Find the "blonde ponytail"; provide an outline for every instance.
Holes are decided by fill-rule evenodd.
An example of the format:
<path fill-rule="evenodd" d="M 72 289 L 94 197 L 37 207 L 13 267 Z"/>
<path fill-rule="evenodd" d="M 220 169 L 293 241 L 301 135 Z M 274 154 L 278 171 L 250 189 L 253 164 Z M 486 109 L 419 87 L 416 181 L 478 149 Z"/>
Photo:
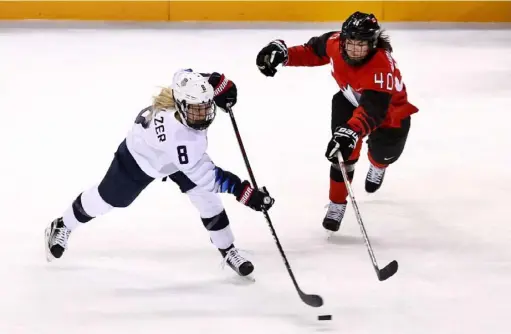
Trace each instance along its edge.
<path fill-rule="evenodd" d="M 162 111 L 167 109 L 171 109 L 175 108 L 175 102 L 173 96 L 173 92 L 171 88 L 169 88 L 163 87 L 161 91 L 157 96 L 153 97 L 153 111 L 156 112 Z"/>

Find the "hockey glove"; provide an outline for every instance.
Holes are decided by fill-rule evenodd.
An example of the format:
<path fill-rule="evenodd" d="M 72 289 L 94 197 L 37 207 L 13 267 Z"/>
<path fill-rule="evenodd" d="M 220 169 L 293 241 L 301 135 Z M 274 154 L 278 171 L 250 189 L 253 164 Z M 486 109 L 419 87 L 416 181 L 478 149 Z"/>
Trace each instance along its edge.
<path fill-rule="evenodd" d="M 229 108 L 235 105 L 237 101 L 237 88 L 235 84 L 230 80 L 226 78 L 224 74 L 220 74 L 215 72 L 209 76 L 208 82 L 213 86 L 214 90 L 214 100 L 216 105 L 226 111 L 229 106 Z"/>
<path fill-rule="evenodd" d="M 248 181 L 243 181 L 239 186 L 239 188 L 234 194 L 239 202 L 247 206 L 256 211 L 269 210 L 272 206 L 274 204 L 274 200 L 269 194 L 265 187 L 258 189 L 253 188 Z"/>
<path fill-rule="evenodd" d="M 337 157 L 337 152 L 339 151 L 343 157 L 344 161 L 347 161 L 351 155 L 355 147 L 358 140 L 358 133 L 353 130 L 347 125 L 342 125 L 336 128 L 330 141 L 329 141 L 325 155 L 328 160 L 335 164 L 339 163 Z"/>
<path fill-rule="evenodd" d="M 283 64 L 287 63 L 288 57 L 288 50 L 286 45 L 283 40 L 276 40 L 271 42 L 261 50 L 258 54 L 256 59 L 256 63 L 258 67 L 262 74 L 273 77 L 277 71 L 276 68 L 279 64 Z"/>

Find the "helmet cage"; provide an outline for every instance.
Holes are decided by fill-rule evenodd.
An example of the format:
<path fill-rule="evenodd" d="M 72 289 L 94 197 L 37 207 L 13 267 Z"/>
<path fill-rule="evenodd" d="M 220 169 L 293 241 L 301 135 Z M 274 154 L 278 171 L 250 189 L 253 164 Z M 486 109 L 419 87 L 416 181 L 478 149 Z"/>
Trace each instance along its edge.
<path fill-rule="evenodd" d="M 179 112 L 181 116 L 184 120 L 187 126 L 193 129 L 198 130 L 203 130 L 209 127 L 209 126 L 213 121 L 216 115 L 216 105 L 213 100 L 197 104 L 191 104 L 184 100 L 180 101 L 176 99 L 176 105 Z"/>

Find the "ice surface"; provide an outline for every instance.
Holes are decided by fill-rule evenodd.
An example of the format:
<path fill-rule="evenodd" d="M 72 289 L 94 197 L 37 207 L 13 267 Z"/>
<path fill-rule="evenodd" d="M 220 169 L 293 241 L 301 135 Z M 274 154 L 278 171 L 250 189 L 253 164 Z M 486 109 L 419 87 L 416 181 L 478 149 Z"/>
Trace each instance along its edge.
<path fill-rule="evenodd" d="M 396 258 L 401 270 L 385 283 L 377 280 L 350 206 L 338 236 L 328 241 L 320 225 L 328 199 L 329 163 L 322 157 L 328 140 L 331 96 L 338 90 L 328 68 L 284 68 L 273 78 L 262 77 L 255 65 L 255 57 L 260 48 L 274 38 L 284 38 L 290 46 L 303 43 L 326 30 L 254 30 L 12 29 L 0 30 L 1 202 L 0 333 L 235 333 L 287 333 L 499 334 L 510 333 L 511 262 L 510 177 L 511 30 L 421 30 L 389 29 L 411 102 L 421 109 L 413 118 L 410 135 L 403 157 L 388 170 L 382 190 L 372 196 L 364 193 L 363 184 L 368 165 L 365 146 L 358 166 L 353 187 L 380 266 Z M 257 181 L 267 186 L 277 201 L 270 214 L 303 291 L 322 295 L 326 304 L 319 310 L 305 306 L 297 297 L 263 216 L 238 204 L 232 197 L 222 195 L 240 248 L 254 261 L 256 283 L 246 283 L 220 267 L 220 259 L 189 200 L 171 183 L 154 182 L 128 209 L 117 210 L 75 230 L 64 259 L 46 264 L 42 239 L 46 224 L 62 213 L 77 195 L 101 179 L 117 147 L 140 109 L 148 105 L 160 86 L 169 84 L 174 70 L 184 67 L 225 73 L 239 85 L 239 102 L 234 111 Z M 248 178 L 228 116 L 220 113 L 210 131 L 210 154 L 218 165 Z M 319 314 L 333 314 L 333 321 L 317 322 Z"/>

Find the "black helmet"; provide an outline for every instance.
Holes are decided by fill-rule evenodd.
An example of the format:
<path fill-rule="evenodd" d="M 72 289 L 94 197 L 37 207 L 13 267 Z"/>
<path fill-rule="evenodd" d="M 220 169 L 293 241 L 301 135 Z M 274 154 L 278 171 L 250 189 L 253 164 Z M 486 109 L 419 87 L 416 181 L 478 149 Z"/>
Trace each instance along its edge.
<path fill-rule="evenodd" d="M 381 28 L 377 20 L 373 14 L 369 14 L 363 13 L 357 11 L 348 17 L 348 19 L 343 23 L 341 33 L 341 37 L 344 39 L 349 39 L 369 41 L 369 45 L 373 48 L 376 47 L 377 42 L 381 32 Z"/>
<path fill-rule="evenodd" d="M 351 59 L 348 55 L 343 45 L 342 48 L 342 55 L 344 59 L 349 65 L 356 66 L 360 66 L 369 60 L 375 52 L 381 32 L 381 28 L 377 20 L 373 14 L 362 13 L 357 11 L 348 17 L 348 19 L 342 24 L 341 37 L 344 40 L 348 39 L 364 41 L 368 42 L 369 51 L 367 56 L 363 59 Z"/>

